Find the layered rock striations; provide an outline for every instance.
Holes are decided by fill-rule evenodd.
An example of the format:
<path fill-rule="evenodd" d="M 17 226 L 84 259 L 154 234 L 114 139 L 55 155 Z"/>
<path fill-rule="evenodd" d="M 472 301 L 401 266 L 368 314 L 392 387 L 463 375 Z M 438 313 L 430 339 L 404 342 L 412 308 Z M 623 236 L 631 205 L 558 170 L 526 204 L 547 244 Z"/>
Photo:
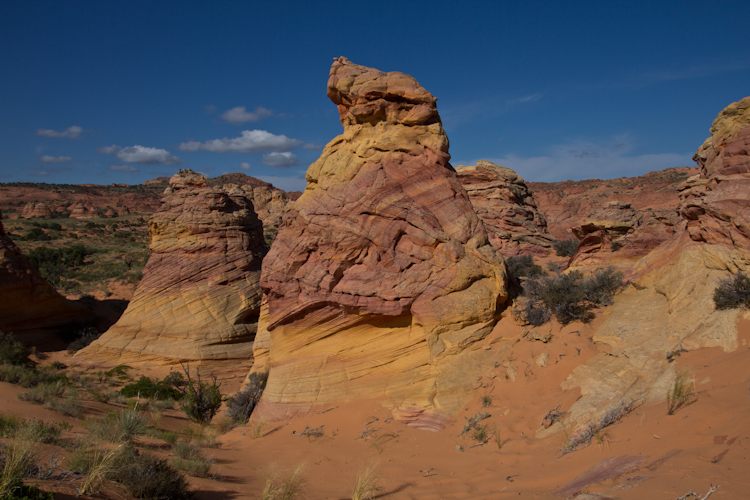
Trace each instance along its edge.
<path fill-rule="evenodd" d="M 624 402 L 639 401 L 653 402 L 663 400 L 674 381 L 676 372 L 684 366 L 680 363 L 679 353 L 706 347 L 722 347 L 727 353 L 738 348 L 737 322 L 741 310 L 717 310 L 713 300 L 714 291 L 719 281 L 737 272 L 750 270 L 750 243 L 747 223 L 750 212 L 750 111 L 750 97 L 729 106 L 714 119 L 710 137 L 698 150 L 694 158 L 700 167 L 700 174 L 690 179 L 681 187 L 680 222 L 673 236 L 633 265 L 630 273 L 632 285 L 618 295 L 605 320 L 593 336 L 593 340 L 607 346 L 606 350 L 577 368 L 564 384 L 565 388 L 580 387 L 582 397 L 570 408 L 570 421 L 584 422 L 598 419 L 606 411 Z"/>
<path fill-rule="evenodd" d="M 688 231 L 692 240 L 710 243 L 725 244 L 750 248 L 750 97 L 746 97 L 724 109 L 713 122 L 710 131 L 712 135 L 704 143 L 693 157 L 700 167 L 700 173 L 687 180 L 681 187 L 681 200 L 679 211 L 688 222 Z"/>
<path fill-rule="evenodd" d="M 337 58 L 331 67 L 327 94 L 337 106 L 345 132 L 328 143 L 319 159 L 307 171 L 307 188 L 290 210 L 263 265 L 262 286 L 268 297 L 267 314 L 262 312 L 254 370 L 270 369 L 268 383 L 257 411 L 267 418 L 282 418 L 317 405 L 363 397 L 383 397 L 397 417 L 420 427 L 440 428 L 448 414 L 457 410 L 476 375 L 470 362 L 460 368 L 454 363 L 476 341 L 489 333 L 508 298 L 504 260 L 489 243 L 487 234 L 449 162 L 448 143 L 433 97 L 410 76 L 396 72 L 386 73 Z"/>
<path fill-rule="evenodd" d="M 526 254 L 547 255 L 551 252 L 554 237 L 547 232 L 547 223 L 544 217 L 538 210 L 532 194 L 523 179 L 512 169 L 499 166 L 487 161 L 479 161 L 476 166 L 457 166 L 456 171 L 459 179 L 469 196 L 475 211 L 482 220 L 488 233 L 491 244 L 505 256 L 514 256 Z"/>
<path fill-rule="evenodd" d="M 63 297 L 51 286 L 44 279 L 22 254 L 20 250 L 5 232 L 2 223 L 0 214 L 0 300 L 2 304 L 0 308 L 0 331 L 16 333 L 22 341 L 32 344 L 38 344 L 47 340 L 51 332 L 62 326 L 83 321 L 87 318 L 84 309 L 70 302 Z"/>
<path fill-rule="evenodd" d="M 237 186 L 207 187 L 205 177 L 189 170 L 183 170 L 171 178 L 160 208 L 149 221 L 150 246 L 152 253 L 143 271 L 143 277 L 127 309 L 117 323 L 79 355 L 83 357 L 115 357 L 121 359 L 143 360 L 155 358 L 174 361 L 232 359 L 249 359 L 252 354 L 252 342 L 256 332 L 261 300 L 261 290 L 259 285 L 261 261 L 267 250 L 263 236 L 262 225 L 244 191 Z"/>
<path fill-rule="evenodd" d="M 632 208 L 631 204 L 619 201 L 610 201 L 600 208 L 591 211 L 581 224 L 572 228 L 572 232 L 579 240 L 579 245 L 574 256 L 570 260 L 569 267 L 592 268 L 615 265 L 619 267 L 632 267 L 632 264 L 666 241 L 672 238 L 678 228 L 680 220 L 677 213 L 648 211 L 640 211 Z"/>

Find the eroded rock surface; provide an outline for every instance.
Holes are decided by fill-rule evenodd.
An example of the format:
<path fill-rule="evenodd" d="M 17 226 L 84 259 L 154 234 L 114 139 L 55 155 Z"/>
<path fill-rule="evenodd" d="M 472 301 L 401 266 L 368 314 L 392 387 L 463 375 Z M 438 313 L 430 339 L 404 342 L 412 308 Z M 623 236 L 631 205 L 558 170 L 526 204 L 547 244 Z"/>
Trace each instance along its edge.
<path fill-rule="evenodd" d="M 53 217 L 53 211 L 46 203 L 42 202 L 36 203 L 30 202 L 25 205 L 20 218 L 47 217 Z"/>
<path fill-rule="evenodd" d="M 607 317 L 592 339 L 607 345 L 610 352 L 598 354 L 576 369 L 562 387 L 580 387 L 582 396 L 571 408 L 568 423 L 579 422 L 578 433 L 587 422 L 598 420 L 607 410 L 630 401 L 663 401 L 680 365 L 679 360 L 673 361 L 668 354 L 708 347 L 720 347 L 729 352 L 738 348 L 737 323 L 740 310 L 716 310 L 712 297 L 718 281 L 737 272 L 750 270 L 750 249 L 747 220 L 750 209 L 750 158 L 748 154 L 750 127 L 749 97 L 722 110 L 711 128 L 712 136 L 699 149 L 694 158 L 700 166 L 702 172 L 682 186 L 680 213 L 683 218 L 673 238 L 665 242 L 640 260 L 631 269 L 631 286 L 617 296 Z M 558 429 L 540 431 L 539 436 Z"/>
<path fill-rule="evenodd" d="M 280 418 L 324 404 L 362 397 L 383 397 L 398 418 L 426 428 L 441 428 L 448 414 L 457 411 L 475 377 L 471 363 L 459 368 L 454 364 L 467 346 L 489 333 L 508 298 L 504 260 L 489 243 L 487 234 L 449 162 L 448 143 L 433 97 L 410 76 L 396 72 L 386 73 L 337 58 L 331 68 L 327 94 L 337 106 L 345 132 L 331 141 L 307 172 L 307 188 L 290 210 L 263 265 L 262 286 L 268 297 L 268 316 L 262 313 L 258 348 L 254 370 L 270 369 L 269 380 L 258 410 L 265 418 Z"/>
<path fill-rule="evenodd" d="M 6 234 L 2 225 L 0 213 L 0 300 L 2 304 L 0 308 L 0 331 L 14 333 L 22 340 L 30 344 L 43 343 L 53 330 L 59 327 L 84 320 L 86 316 L 84 309 L 73 304 L 57 293 L 28 261 L 15 244 Z"/>
<path fill-rule="evenodd" d="M 181 360 L 249 359 L 252 354 L 252 341 L 256 332 L 262 294 L 259 286 L 261 259 L 268 249 L 263 239 L 262 225 L 244 191 L 237 186 L 207 187 L 205 177 L 189 170 L 183 170 L 171 178 L 160 209 L 149 221 L 150 246 L 152 253 L 143 271 L 143 277 L 124 315 L 98 340 L 78 354 L 83 357 L 113 357 L 138 360 L 156 358 L 174 361 Z"/>
<path fill-rule="evenodd" d="M 581 224 L 572 228 L 573 233 L 580 241 L 576 252 L 570 261 L 569 266 L 579 268 L 594 268 L 612 266 L 630 269 L 635 262 L 666 241 L 672 238 L 678 228 L 680 219 L 676 212 L 640 211 L 632 208 L 631 204 L 619 201 L 611 201 L 600 208 L 592 211 Z"/>
<path fill-rule="evenodd" d="M 540 255 L 548 255 L 551 251 L 554 237 L 547 232 L 547 222 L 538 210 L 532 194 L 523 179 L 512 169 L 499 166 L 487 161 L 479 161 L 476 166 L 457 166 L 456 171 L 459 179 L 466 190 L 476 213 L 483 221 L 492 245 L 505 256 L 514 256 L 527 254 Z"/>

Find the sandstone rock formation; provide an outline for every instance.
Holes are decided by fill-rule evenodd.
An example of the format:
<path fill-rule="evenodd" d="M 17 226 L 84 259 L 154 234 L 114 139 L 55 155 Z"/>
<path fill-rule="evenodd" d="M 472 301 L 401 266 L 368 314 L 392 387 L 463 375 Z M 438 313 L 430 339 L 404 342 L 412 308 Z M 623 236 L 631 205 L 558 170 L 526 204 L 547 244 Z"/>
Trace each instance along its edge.
<path fill-rule="evenodd" d="M 149 222 L 150 246 L 152 253 L 143 271 L 143 278 L 123 316 L 98 340 L 78 354 L 83 357 L 113 357 L 138 360 L 152 359 L 179 360 L 248 359 L 252 354 L 252 341 L 255 335 L 261 300 L 261 291 L 259 285 L 261 260 L 267 251 L 262 232 L 262 225 L 245 194 L 238 186 L 207 187 L 204 176 L 184 169 L 171 178 L 162 206 Z"/>
<path fill-rule="evenodd" d="M 53 211 L 46 203 L 42 202 L 36 203 L 30 202 L 25 205 L 20 218 L 24 218 L 41 217 L 48 218 L 53 216 Z"/>
<path fill-rule="evenodd" d="M 263 221 L 264 227 L 266 231 L 277 231 L 282 223 L 283 217 L 289 210 L 294 200 L 288 199 L 285 192 L 278 190 L 272 190 L 265 186 L 253 186 L 249 184 L 241 186 L 250 199 L 252 200 L 259 218 Z"/>
<path fill-rule="evenodd" d="M 532 192 L 539 211 L 543 214 L 547 222 L 547 230 L 558 239 L 567 239 L 573 237 L 571 229 L 581 224 L 591 211 L 598 209 L 610 201 L 626 201 L 636 210 L 643 212 L 650 210 L 659 217 L 670 216 L 678 207 L 680 200 L 677 187 L 689 177 L 699 172 L 698 168 L 677 167 L 650 173 L 637 177 L 603 180 L 595 179 L 549 183 L 541 182 L 526 182 Z"/>
<path fill-rule="evenodd" d="M 97 214 L 91 212 L 82 202 L 78 202 L 68 207 L 70 213 L 69 217 L 74 218 L 92 218 L 97 216 Z"/>
<path fill-rule="evenodd" d="M 606 345 L 609 352 L 598 354 L 576 369 L 562 387 L 580 387 L 582 396 L 571 408 L 568 423 L 595 420 L 607 409 L 629 401 L 663 401 L 680 365 L 679 360 L 673 362 L 668 354 L 706 347 L 720 347 L 729 352 L 738 348 L 737 329 L 739 310 L 715 310 L 713 293 L 718 281 L 738 271 L 750 270 L 750 242 L 748 238 L 748 215 L 750 211 L 750 141 L 750 97 L 729 106 L 714 119 L 710 137 L 699 149 L 694 158 L 700 166 L 700 175 L 690 179 L 682 187 L 680 213 L 684 218 L 674 236 L 641 259 L 631 270 L 631 285 L 618 296 L 604 322 L 592 339 Z"/>
<path fill-rule="evenodd" d="M 37 344 L 46 340 L 51 331 L 59 327 L 84 320 L 86 315 L 83 309 L 68 301 L 56 292 L 31 265 L 11 239 L 5 234 L 0 215 L 0 300 L 3 304 L 0 308 L 0 331 L 16 333 L 21 340 L 31 344 Z"/>
<path fill-rule="evenodd" d="M 580 241 L 578 248 L 569 263 L 570 267 L 581 267 L 594 268 L 614 265 L 618 267 L 632 267 L 633 263 L 672 237 L 680 223 L 676 212 L 659 213 L 652 211 L 639 211 L 632 208 L 631 204 L 619 201 L 612 201 L 589 213 L 587 218 L 579 225 L 572 228 L 573 233 Z"/>
<path fill-rule="evenodd" d="M 550 253 L 555 238 L 547 232 L 546 220 L 538 210 L 532 194 L 523 179 L 513 170 L 499 166 L 487 161 L 479 161 L 476 166 L 457 166 L 456 171 L 459 179 L 469 196 L 475 211 L 482 220 L 488 233 L 491 244 L 505 256 L 515 256 L 525 254 L 546 255 Z"/>
<path fill-rule="evenodd" d="M 281 418 L 323 404 L 357 398 L 383 396 L 398 418 L 426 428 L 441 428 L 448 414 L 457 411 L 476 375 L 473 364 L 455 365 L 467 346 L 489 333 L 508 298 L 504 261 L 489 243 L 487 234 L 449 162 L 448 143 L 433 97 L 410 76 L 396 72 L 387 73 L 354 64 L 342 56 L 332 63 L 327 94 L 337 106 L 345 132 L 328 143 L 320 157 L 307 171 L 307 188 L 290 210 L 263 265 L 262 286 L 268 297 L 268 316 L 262 315 L 254 370 L 271 370 L 258 412 L 267 418 Z"/>
<path fill-rule="evenodd" d="M 713 243 L 721 243 L 750 248 L 750 97 L 746 97 L 723 110 L 714 121 L 710 130 L 711 135 L 698 150 L 694 158 L 700 167 L 700 174 L 692 177 L 682 186 L 680 212 L 684 218 L 688 220 L 688 231 L 692 240 Z"/>

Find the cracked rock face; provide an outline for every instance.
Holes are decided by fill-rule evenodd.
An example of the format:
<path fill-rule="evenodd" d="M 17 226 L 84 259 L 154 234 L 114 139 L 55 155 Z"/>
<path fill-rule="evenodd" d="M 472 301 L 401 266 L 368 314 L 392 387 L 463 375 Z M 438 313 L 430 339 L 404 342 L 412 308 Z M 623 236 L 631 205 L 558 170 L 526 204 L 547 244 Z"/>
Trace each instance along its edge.
<path fill-rule="evenodd" d="M 267 249 L 263 236 L 262 225 L 244 191 L 236 186 L 206 187 L 205 177 L 189 170 L 182 170 L 171 179 L 160 208 L 149 221 L 150 246 L 152 253 L 143 271 L 143 277 L 127 309 L 117 323 L 87 348 L 79 352 L 80 357 L 108 357 L 137 360 L 160 359 L 170 361 L 248 359 L 252 356 L 252 342 L 256 332 L 261 300 L 260 277 L 261 260 Z"/>
<path fill-rule="evenodd" d="M 554 237 L 547 232 L 547 223 L 544 217 L 538 210 L 533 195 L 521 176 L 511 169 L 499 166 L 487 161 L 479 161 L 476 166 L 457 166 L 456 171 L 459 179 L 466 190 L 476 213 L 482 220 L 488 233 L 491 244 L 504 256 L 533 255 L 545 256 L 551 252 Z"/>
<path fill-rule="evenodd" d="M 487 234 L 449 162 L 448 143 L 433 97 L 414 78 L 399 72 L 384 73 L 337 57 L 331 68 L 327 94 L 338 108 L 344 133 L 327 144 L 319 159 L 307 169 L 307 189 L 290 210 L 263 265 L 262 286 L 268 298 L 267 314 L 262 314 L 255 370 L 270 368 L 270 377 L 258 411 L 272 418 L 310 410 L 315 405 L 355 398 L 386 396 L 397 416 L 425 427 L 439 428 L 445 414 L 456 410 L 470 375 L 443 368 L 469 345 L 489 332 L 507 299 L 505 267 L 502 257 L 489 243 Z"/>

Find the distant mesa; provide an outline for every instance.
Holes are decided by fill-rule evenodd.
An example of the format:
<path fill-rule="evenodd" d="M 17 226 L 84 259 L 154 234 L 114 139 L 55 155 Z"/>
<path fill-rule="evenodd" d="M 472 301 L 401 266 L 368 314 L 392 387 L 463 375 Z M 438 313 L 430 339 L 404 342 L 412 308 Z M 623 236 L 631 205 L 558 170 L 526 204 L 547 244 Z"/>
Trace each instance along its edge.
<path fill-rule="evenodd" d="M 398 72 L 387 73 L 355 64 L 343 57 L 334 59 L 328 83 L 328 97 L 337 105 L 344 134 L 333 139 L 307 171 L 307 186 L 301 197 L 292 205 L 263 264 L 262 286 L 268 301 L 260 320 L 253 371 L 271 370 L 258 411 L 264 418 L 277 419 L 308 412 L 313 407 L 359 398 L 382 397 L 397 418 L 420 428 L 439 429 L 460 408 L 477 376 L 478 362 L 488 351 L 469 353 L 469 347 L 490 332 L 508 301 L 505 261 L 489 242 L 487 233 L 449 163 L 448 142 L 432 95 L 412 77 Z"/>
<path fill-rule="evenodd" d="M 171 178 L 160 209 L 150 219 L 149 228 L 151 255 L 143 271 L 143 277 L 127 309 L 117 323 L 77 356 L 87 359 L 184 361 L 205 360 L 250 359 L 261 305 L 261 289 L 259 285 L 261 260 L 267 251 L 262 224 L 245 192 L 237 185 L 208 187 L 205 176 L 189 170 L 182 170 Z"/>
<path fill-rule="evenodd" d="M 493 247 L 505 256 L 514 256 L 526 254 L 544 256 L 551 252 L 554 237 L 547 232 L 547 222 L 537 208 L 533 195 L 521 176 L 511 169 L 499 166 L 487 161 L 481 160 L 474 166 L 456 166 L 457 177 L 467 192 L 476 213 L 483 221 Z"/>
<path fill-rule="evenodd" d="M 53 217 L 53 211 L 46 203 L 42 202 L 34 203 L 35 202 L 30 202 L 25 205 L 23 210 L 21 214 L 21 218 L 46 217 Z"/>
<path fill-rule="evenodd" d="M 0 331 L 16 334 L 19 339 L 30 345 L 44 344 L 55 337 L 55 333 L 62 327 L 87 320 L 84 309 L 65 299 L 54 289 L 47 282 L 22 254 L 20 250 L 5 232 L 1 222 L 2 216 L 0 213 L 0 303 Z"/>

